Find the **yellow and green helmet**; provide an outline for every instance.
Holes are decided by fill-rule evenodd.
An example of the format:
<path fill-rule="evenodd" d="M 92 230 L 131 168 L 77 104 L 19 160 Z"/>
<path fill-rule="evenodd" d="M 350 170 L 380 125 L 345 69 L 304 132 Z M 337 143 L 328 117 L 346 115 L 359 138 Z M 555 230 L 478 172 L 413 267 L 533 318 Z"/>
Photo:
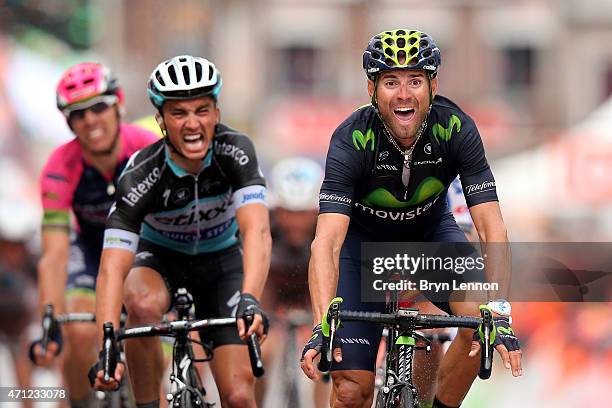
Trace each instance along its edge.
<path fill-rule="evenodd" d="M 363 55 L 363 67 L 368 78 L 373 80 L 381 71 L 401 69 L 419 69 L 427 71 L 434 78 L 441 63 L 441 54 L 432 37 L 425 33 L 417 30 L 401 29 L 380 32 L 371 38 Z"/>

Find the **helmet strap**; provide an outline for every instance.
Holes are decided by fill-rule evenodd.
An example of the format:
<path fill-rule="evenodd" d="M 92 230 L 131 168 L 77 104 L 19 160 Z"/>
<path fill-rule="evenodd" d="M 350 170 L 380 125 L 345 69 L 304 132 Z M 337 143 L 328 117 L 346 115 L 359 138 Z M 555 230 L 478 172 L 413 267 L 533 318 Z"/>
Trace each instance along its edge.
<path fill-rule="evenodd" d="M 163 139 L 166 145 L 168 145 L 171 150 L 175 153 L 181 157 L 185 159 L 188 159 L 185 155 L 180 152 L 171 142 L 168 135 L 167 129 L 166 128 L 161 126 L 161 123 L 157 122 L 160 127 L 160 131 L 161 129 Z M 161 109 L 158 111 L 161 118 L 163 119 L 163 114 L 161 110 Z"/>

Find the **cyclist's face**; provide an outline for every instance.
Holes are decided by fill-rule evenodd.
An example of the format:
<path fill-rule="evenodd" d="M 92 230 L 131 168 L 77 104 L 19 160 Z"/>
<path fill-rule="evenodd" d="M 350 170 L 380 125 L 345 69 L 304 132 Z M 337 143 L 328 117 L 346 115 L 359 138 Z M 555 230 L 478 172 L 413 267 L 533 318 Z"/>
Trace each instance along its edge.
<path fill-rule="evenodd" d="M 425 119 L 429 108 L 430 98 L 429 91 L 430 83 L 425 72 L 418 70 L 397 70 L 383 72 L 378 79 L 376 96 L 379 110 L 382 117 L 393 136 L 399 140 L 401 144 L 407 145 L 412 142 L 418 130 Z M 431 82 L 432 96 L 436 93 L 438 81 L 434 78 Z M 374 82 L 368 80 L 368 90 L 371 97 L 374 91 Z"/>
<path fill-rule="evenodd" d="M 208 96 L 189 100 L 169 100 L 164 103 L 162 110 L 165 128 L 167 132 L 167 136 L 174 147 L 189 160 L 202 160 L 205 156 L 207 152 L 214 135 L 215 127 L 219 120 L 220 116 L 220 112 L 215 102 L 212 97 Z"/>
<path fill-rule="evenodd" d="M 94 154 L 107 152 L 111 150 L 118 134 L 119 126 L 119 114 L 117 105 L 109 105 L 104 102 L 99 102 L 86 109 L 74 111 L 70 113 L 68 120 L 72 130 L 76 136 L 84 151 L 90 152 Z"/>

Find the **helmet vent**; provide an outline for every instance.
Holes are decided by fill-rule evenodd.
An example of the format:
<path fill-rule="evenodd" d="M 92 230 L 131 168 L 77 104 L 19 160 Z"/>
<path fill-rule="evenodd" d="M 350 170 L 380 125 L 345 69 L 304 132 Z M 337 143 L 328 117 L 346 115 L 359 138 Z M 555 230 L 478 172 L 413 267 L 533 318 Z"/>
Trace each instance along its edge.
<path fill-rule="evenodd" d="M 416 37 L 410 37 L 409 41 L 410 45 L 413 45 L 418 41 Z"/>
<path fill-rule="evenodd" d="M 393 46 L 394 44 L 394 40 L 391 38 L 387 38 L 386 40 L 385 38 L 385 43 L 388 45 Z"/>
<path fill-rule="evenodd" d="M 166 85 L 164 80 L 160 73 L 161 72 L 156 72 L 156 74 L 155 76 L 157 81 L 163 86 L 165 86 Z"/>
<path fill-rule="evenodd" d="M 412 47 L 410 50 L 410 55 L 413 56 L 418 53 L 418 49 L 416 47 Z"/>
<path fill-rule="evenodd" d="M 187 66 L 183 66 L 182 69 L 183 78 L 186 84 L 186 85 L 190 85 L 191 81 L 191 78 L 189 74 L 189 69 Z"/>
<path fill-rule="evenodd" d="M 195 68 L 196 82 L 200 82 L 202 80 L 203 72 L 202 73 L 203 69 L 202 64 L 198 62 L 197 61 L 194 65 Z"/>
<path fill-rule="evenodd" d="M 420 42 L 420 46 L 423 48 L 425 48 L 429 46 L 429 42 L 425 40 L 423 40 Z"/>
<path fill-rule="evenodd" d="M 90 78 L 83 81 L 84 84 L 89 84 L 95 81 L 94 80 L 93 78 L 92 78 Z"/>
<path fill-rule="evenodd" d="M 404 35 L 407 33 L 403 30 L 397 30 L 396 33 L 397 35 L 402 36 L 400 35 Z"/>
<path fill-rule="evenodd" d="M 371 52 L 372 58 L 376 59 L 380 59 L 381 57 L 381 55 L 380 54 L 376 52 L 372 52 L 372 54 Z"/>
<path fill-rule="evenodd" d="M 394 56 L 394 52 L 391 48 L 387 48 L 386 50 L 385 48 L 385 54 L 387 54 L 389 56 Z"/>
<path fill-rule="evenodd" d="M 173 67 L 172 65 L 168 67 L 168 73 L 173 84 L 178 84 L 177 75 L 174 65 Z"/>
<path fill-rule="evenodd" d="M 404 48 L 406 44 L 406 42 L 404 38 L 399 38 L 397 41 L 397 46 L 400 48 Z"/>
<path fill-rule="evenodd" d="M 380 50 L 382 49 L 382 43 L 379 41 L 378 41 L 374 44 L 374 48 Z"/>
<path fill-rule="evenodd" d="M 423 52 L 423 57 L 428 58 L 431 56 L 431 51 L 429 50 L 425 50 L 427 51 Z"/>
<path fill-rule="evenodd" d="M 75 88 L 76 86 L 73 84 L 69 85 L 66 87 L 68 90 L 71 90 Z"/>
<path fill-rule="evenodd" d="M 209 66 L 209 71 L 208 76 L 209 80 L 213 80 L 212 79 L 214 75 L 214 70 L 212 66 Z"/>
<path fill-rule="evenodd" d="M 404 64 L 406 61 L 406 52 L 402 50 L 400 50 L 397 54 L 397 58 L 400 65 L 404 65 Z"/>
<path fill-rule="evenodd" d="M 393 66 L 395 64 L 393 60 L 389 58 L 385 58 L 385 63 L 389 66 Z"/>

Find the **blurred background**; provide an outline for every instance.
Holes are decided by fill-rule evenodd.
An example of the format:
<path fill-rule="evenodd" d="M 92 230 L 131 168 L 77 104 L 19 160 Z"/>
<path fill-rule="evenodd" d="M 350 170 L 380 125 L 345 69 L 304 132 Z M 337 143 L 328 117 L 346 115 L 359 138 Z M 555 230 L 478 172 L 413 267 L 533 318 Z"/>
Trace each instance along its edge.
<path fill-rule="evenodd" d="M 55 84 L 67 66 L 86 60 L 104 63 L 116 72 L 126 92 L 127 121 L 135 121 L 155 113 L 144 91 L 149 74 L 160 61 L 181 53 L 200 55 L 213 61 L 223 74 L 224 84 L 220 99 L 223 122 L 253 137 L 265 173 L 282 157 L 299 154 L 323 163 L 331 132 L 353 109 L 369 101 L 360 58 L 369 38 L 382 30 L 403 27 L 416 28 L 432 35 L 442 52 L 439 92 L 457 102 L 477 122 L 495 178 L 511 241 L 612 241 L 612 73 L 612 0 L 431 0 L 426 2 L 403 0 L 0 0 L 0 217 L 0 299 L 4 348 L 0 352 L 0 386 L 11 385 L 32 374 L 20 350 L 36 305 L 35 260 L 39 249 L 36 238 L 40 214 L 37 187 L 38 174 L 52 148 L 72 137 L 64 119 L 55 106 Z M 497 407 L 535 406 L 546 407 L 600 406 L 612 387 L 612 308 L 610 303 L 578 303 L 515 304 L 516 329 L 524 343 L 524 377 L 515 380 L 498 365 L 490 382 L 477 382 L 463 407 L 489 406 L 493 396 Z M 34 371 L 43 384 L 55 377 Z"/>

